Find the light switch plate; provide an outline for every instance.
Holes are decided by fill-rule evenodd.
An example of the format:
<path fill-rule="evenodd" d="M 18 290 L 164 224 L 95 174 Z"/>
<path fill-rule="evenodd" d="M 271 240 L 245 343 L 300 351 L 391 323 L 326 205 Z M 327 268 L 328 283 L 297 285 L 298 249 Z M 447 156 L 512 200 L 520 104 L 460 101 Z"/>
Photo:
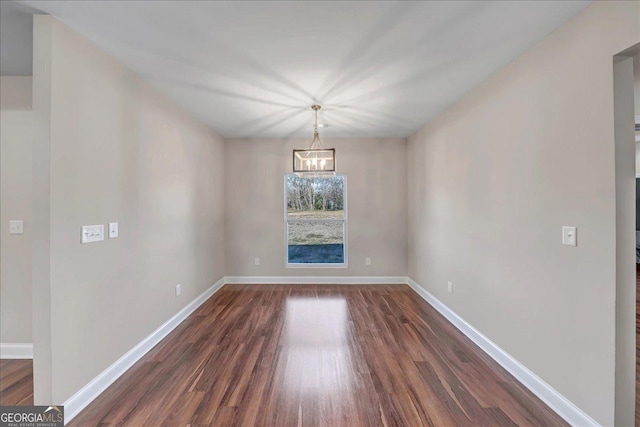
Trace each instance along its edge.
<path fill-rule="evenodd" d="M 109 223 L 109 238 L 117 238 L 119 235 L 118 227 L 118 223 L 116 222 L 111 222 L 113 223 Z"/>
<path fill-rule="evenodd" d="M 23 234 L 23 221 L 21 220 L 10 220 L 9 223 L 9 234 L 15 235 L 19 235 Z"/>
<path fill-rule="evenodd" d="M 573 226 L 563 226 L 562 229 L 562 235 L 563 233 L 562 241 L 563 245 L 572 246 L 577 246 L 577 228 Z"/>
<path fill-rule="evenodd" d="M 82 226 L 81 243 L 89 243 L 96 242 L 104 240 L 104 225 L 96 225 Z"/>

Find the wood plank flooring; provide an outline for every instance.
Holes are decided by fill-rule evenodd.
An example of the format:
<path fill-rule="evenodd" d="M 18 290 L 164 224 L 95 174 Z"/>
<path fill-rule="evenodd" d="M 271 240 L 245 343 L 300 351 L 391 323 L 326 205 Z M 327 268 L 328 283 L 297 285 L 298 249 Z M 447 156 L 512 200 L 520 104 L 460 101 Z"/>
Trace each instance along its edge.
<path fill-rule="evenodd" d="M 635 426 L 640 427 L 640 265 L 636 263 L 636 389 L 635 412 Z"/>
<path fill-rule="evenodd" d="M 226 285 L 129 370 L 72 421 L 71 426 L 374 426 L 559 426 L 567 424 L 464 336 L 406 285 L 340 286 L 336 285 Z"/>
<path fill-rule="evenodd" d="M 33 367 L 32 360 L 14 360 L 4 359 L 0 361 L 0 406 L 18 406 L 33 405 Z"/>

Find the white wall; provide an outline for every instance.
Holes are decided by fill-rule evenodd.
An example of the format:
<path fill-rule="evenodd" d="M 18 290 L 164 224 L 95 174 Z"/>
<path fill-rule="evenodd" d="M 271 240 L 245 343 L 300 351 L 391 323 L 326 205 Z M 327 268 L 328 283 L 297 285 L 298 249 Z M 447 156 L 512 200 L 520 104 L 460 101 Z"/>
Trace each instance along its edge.
<path fill-rule="evenodd" d="M 604 426 L 614 424 L 616 256 L 616 187 L 615 183 L 612 56 L 640 41 L 639 2 L 597 2 L 468 94 L 463 100 L 408 139 L 409 276 Z M 561 246 L 561 226 L 578 226 L 578 247 Z M 454 281 L 454 294 L 447 293 L 447 280 Z"/>
<path fill-rule="evenodd" d="M 31 274 L 31 212 L 32 207 L 31 190 L 31 156 L 34 118 L 31 111 L 11 111 L 0 109 L 0 222 L 1 226 L 0 243 L 0 343 L 32 343 Z M 24 235 L 9 235 L 9 220 L 23 220 Z M 5 82 L 3 78 L 0 82 L 0 91 L 4 92 Z"/>
<path fill-rule="evenodd" d="M 618 56 L 613 59 L 615 139 L 616 213 L 616 322 L 615 328 L 616 336 L 615 354 L 616 390 L 616 425 L 633 425 L 635 412 L 636 336 L 636 310 L 635 221 L 636 215 L 635 166 L 633 68 L 633 58 Z"/>
<path fill-rule="evenodd" d="M 34 16 L 34 107 L 41 127 L 34 155 L 34 206 L 39 210 L 35 222 L 38 235 L 34 242 L 34 335 L 36 404 L 62 403 L 140 341 L 224 275 L 223 173 L 224 147 L 220 137 L 161 95 L 140 77 L 119 64 L 88 41 L 49 16 Z M 90 244 L 80 244 L 81 225 L 119 223 L 121 237 Z M 173 287 L 182 283 L 182 295 L 176 298 Z"/>
<path fill-rule="evenodd" d="M 32 76 L 0 76 L 0 110 L 31 110 L 32 106 Z"/>
<path fill-rule="evenodd" d="M 240 139 L 226 141 L 225 164 L 225 204 L 227 255 L 226 276 L 406 276 L 406 141 L 402 139 L 367 140 L 363 139 L 339 140 L 323 140 L 324 147 L 335 147 L 338 173 L 347 174 L 348 232 L 348 268 L 285 268 L 284 179 L 285 174 L 292 172 L 292 148 L 306 148 L 310 142 L 303 140 Z M 365 266 L 365 257 L 371 257 L 372 265 Z M 254 257 L 262 258 L 259 266 L 254 265 Z"/>
<path fill-rule="evenodd" d="M 633 58 L 634 82 L 634 98 L 635 116 L 640 117 L 640 53 L 636 53 Z M 636 144 L 636 177 L 640 177 L 640 140 Z M 640 137 L 640 132 L 636 132 L 635 135 Z"/>
<path fill-rule="evenodd" d="M 636 53 L 633 57 L 634 82 L 634 100 L 636 115 L 640 115 L 640 53 Z"/>
<path fill-rule="evenodd" d="M 32 203 L 31 196 L 31 155 L 33 136 L 34 119 L 31 111 L 32 101 L 32 78 L 28 76 L 0 76 L 0 222 L 1 226 L 0 241 L 0 336 L 1 343 L 32 343 L 31 276 L 31 239 L 32 235 L 31 222 Z M 24 223 L 24 235 L 9 235 L 8 222 L 13 219 L 22 219 Z"/>

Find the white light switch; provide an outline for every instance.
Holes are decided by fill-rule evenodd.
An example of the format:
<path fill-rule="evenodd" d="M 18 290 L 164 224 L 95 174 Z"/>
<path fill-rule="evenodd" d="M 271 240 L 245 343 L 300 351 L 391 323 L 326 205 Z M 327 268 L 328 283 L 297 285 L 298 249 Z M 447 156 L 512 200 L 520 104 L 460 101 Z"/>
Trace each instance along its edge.
<path fill-rule="evenodd" d="M 83 226 L 82 228 L 81 243 L 88 243 L 102 241 L 104 240 L 104 225 L 91 225 L 87 226 Z"/>
<path fill-rule="evenodd" d="M 23 234 L 23 221 L 21 220 L 12 220 L 10 221 L 9 222 L 9 234 L 19 235 Z"/>
<path fill-rule="evenodd" d="M 116 222 L 111 222 L 113 223 L 109 223 L 109 238 L 117 238 L 118 236 L 118 223 Z"/>
<path fill-rule="evenodd" d="M 562 235 L 563 233 L 562 241 L 563 245 L 573 246 L 577 246 L 577 228 L 573 226 L 563 226 L 562 229 Z"/>

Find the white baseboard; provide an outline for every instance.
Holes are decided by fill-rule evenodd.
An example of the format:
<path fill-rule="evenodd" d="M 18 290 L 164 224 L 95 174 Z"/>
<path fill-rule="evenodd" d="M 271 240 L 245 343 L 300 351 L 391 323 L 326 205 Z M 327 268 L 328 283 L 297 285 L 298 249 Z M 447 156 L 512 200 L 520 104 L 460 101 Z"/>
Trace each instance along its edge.
<path fill-rule="evenodd" d="M 592 426 L 600 426 L 597 422 L 553 388 L 468 323 L 435 297 L 411 279 L 407 278 L 407 284 L 419 295 L 455 326 L 534 394 L 571 425 L 583 427 Z"/>
<path fill-rule="evenodd" d="M 233 284 L 346 284 L 407 284 L 407 278 L 403 276 L 227 276 L 224 283 Z"/>
<path fill-rule="evenodd" d="M 64 402 L 65 414 L 65 424 L 72 420 L 77 414 L 96 398 L 109 386 L 183 321 L 203 303 L 216 292 L 225 284 L 224 278 L 222 278 L 211 287 L 191 302 L 175 315 L 125 354 L 86 385 L 66 401 Z"/>
<path fill-rule="evenodd" d="M 0 359 L 33 359 L 33 344 L 29 343 L 0 343 Z"/>

